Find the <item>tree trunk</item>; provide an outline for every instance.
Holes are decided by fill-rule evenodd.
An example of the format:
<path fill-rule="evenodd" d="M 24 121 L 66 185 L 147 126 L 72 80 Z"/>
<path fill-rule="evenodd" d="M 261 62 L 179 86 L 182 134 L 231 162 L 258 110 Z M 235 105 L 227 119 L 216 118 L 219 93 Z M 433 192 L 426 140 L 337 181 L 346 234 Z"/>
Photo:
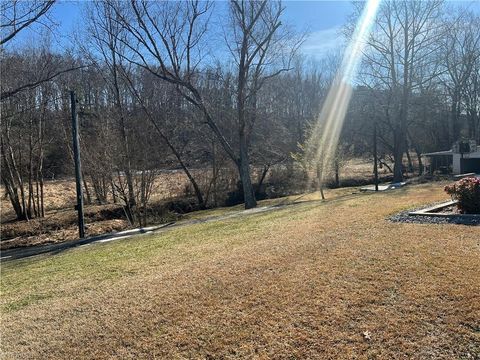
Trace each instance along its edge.
<path fill-rule="evenodd" d="M 112 195 L 113 203 L 117 203 L 117 197 L 115 189 L 115 184 L 114 186 L 113 178 L 110 178 L 110 183 L 112 191 Z"/>
<path fill-rule="evenodd" d="M 323 178 L 322 169 L 322 165 L 318 165 L 317 168 L 317 173 L 318 187 L 321 195 L 321 199 L 324 200 L 325 200 L 325 198 L 323 190 Z"/>
<path fill-rule="evenodd" d="M 340 187 L 339 172 L 339 162 L 337 158 L 334 163 L 335 177 L 335 185 L 337 188 Z"/>
<path fill-rule="evenodd" d="M 266 166 L 265 164 L 259 180 L 258 184 L 259 192 L 261 188 L 268 172 L 270 168 L 270 166 L 268 163 Z"/>
<path fill-rule="evenodd" d="M 45 217 L 44 202 L 44 182 L 43 184 L 44 176 L 43 172 L 44 152 L 44 134 L 45 128 L 43 116 L 40 118 L 39 127 L 39 148 L 37 170 L 36 178 L 37 184 L 37 196 L 38 198 L 37 205 L 39 209 L 40 217 Z"/>
<path fill-rule="evenodd" d="M 8 161 L 5 157 L 4 147 L 2 141 L 2 150 L 4 162 L 5 166 L 9 173 L 2 172 L 2 178 L 8 194 L 9 198 L 18 220 L 22 220 L 26 218 L 23 210 L 21 205 L 17 186 L 13 175 L 12 170 Z"/>
<path fill-rule="evenodd" d="M 20 202 L 18 195 L 17 189 L 15 188 L 5 176 L 5 174 L 2 174 L 2 178 L 9 198 L 17 218 L 17 220 L 21 220 L 24 219 L 24 214 L 21 207 Z"/>
<path fill-rule="evenodd" d="M 450 113 L 451 121 L 451 127 L 450 144 L 453 144 L 453 142 L 458 141 L 460 137 L 459 111 L 459 96 L 456 91 L 455 91 L 452 97 L 451 114 Z"/>
<path fill-rule="evenodd" d="M 217 165 L 217 157 L 216 150 L 215 141 L 212 141 L 212 171 L 213 191 L 213 198 L 214 206 L 216 207 L 218 202 L 217 185 L 218 168 Z"/>
<path fill-rule="evenodd" d="M 43 174 L 43 170 L 40 175 L 40 190 L 41 208 L 41 216 L 44 217 L 45 215 L 44 198 L 44 187 Z"/>
<path fill-rule="evenodd" d="M 126 169 L 125 170 L 125 174 L 127 183 L 129 208 L 130 208 L 134 209 L 136 205 L 135 196 L 134 194 L 133 181 L 130 169 L 130 162 L 131 161 L 127 160 L 128 164 Z"/>
<path fill-rule="evenodd" d="M 406 147 L 406 152 L 408 164 L 408 172 L 413 174 L 414 170 L 414 168 L 410 153 L 408 147 Z"/>
<path fill-rule="evenodd" d="M 13 150 L 10 143 L 9 133 L 7 129 L 6 133 L 6 137 L 7 143 L 5 148 L 3 141 L 2 142 L 2 151 L 4 158 L 5 163 L 8 169 L 9 181 L 14 194 L 10 199 L 15 210 L 18 220 L 29 220 L 28 215 L 26 209 L 25 194 L 23 185 L 23 181 L 21 175 L 18 170 L 15 159 L 14 155 Z"/>
<path fill-rule="evenodd" d="M 479 122 L 478 120 L 478 116 L 475 110 L 473 109 L 469 109 L 467 113 L 468 121 L 468 127 L 469 139 L 472 139 L 477 140 L 478 138 L 477 133 L 478 135 L 478 126 Z"/>
<path fill-rule="evenodd" d="M 37 216 L 35 204 L 33 184 L 33 154 L 34 150 L 33 137 L 33 121 L 30 116 L 29 125 L 29 137 L 28 170 L 28 193 L 27 212 L 30 219 L 33 215 Z"/>
<path fill-rule="evenodd" d="M 393 171 L 394 175 L 393 180 L 394 183 L 403 182 L 403 160 L 404 150 L 405 138 L 401 129 L 402 128 L 396 127 L 394 135 L 394 154 L 393 152 L 394 160 L 394 167 Z"/>
<path fill-rule="evenodd" d="M 28 172 L 28 192 L 27 211 L 29 218 L 32 218 L 33 216 L 37 216 L 35 206 L 34 192 L 33 185 L 33 152 L 32 145 L 30 144 Z"/>
<path fill-rule="evenodd" d="M 37 200 L 38 216 L 43 217 L 44 217 L 44 210 L 43 187 L 43 154 L 42 143 L 40 143 L 40 148 L 38 158 L 38 162 L 36 172 L 36 192 Z"/>
<path fill-rule="evenodd" d="M 85 198 L 85 203 L 89 205 L 91 204 L 91 198 L 90 193 L 86 179 L 86 178 L 85 174 L 82 174 L 83 185 L 84 187 L 86 199 Z"/>
<path fill-rule="evenodd" d="M 240 157 L 238 165 L 239 173 L 242 184 L 245 204 L 245 209 L 255 208 L 257 204 L 255 197 L 254 189 L 251 180 L 249 163 L 248 150 L 246 141 L 245 136 L 240 136 Z"/>
<path fill-rule="evenodd" d="M 418 161 L 419 171 L 419 175 L 422 175 L 423 173 L 423 164 L 422 160 L 421 153 L 416 147 L 414 149 L 416 153 Z"/>

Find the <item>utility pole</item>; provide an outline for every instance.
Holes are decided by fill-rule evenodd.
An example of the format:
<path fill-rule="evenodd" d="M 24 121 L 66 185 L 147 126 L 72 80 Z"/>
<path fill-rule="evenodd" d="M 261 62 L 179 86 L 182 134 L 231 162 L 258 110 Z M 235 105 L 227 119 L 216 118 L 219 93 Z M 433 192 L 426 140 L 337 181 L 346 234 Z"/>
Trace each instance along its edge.
<path fill-rule="evenodd" d="M 375 120 L 374 124 L 373 141 L 373 145 L 374 165 L 374 177 L 375 187 L 375 191 L 378 191 L 378 172 L 377 157 L 378 159 L 377 152 L 377 124 Z"/>
<path fill-rule="evenodd" d="M 78 212 L 78 219 L 79 237 L 84 239 L 85 235 L 84 219 L 83 206 L 83 193 L 82 184 L 81 161 L 80 155 L 79 136 L 78 119 L 76 109 L 76 102 L 77 102 L 74 91 L 70 91 L 72 122 L 73 150 L 74 160 L 75 166 L 76 188 L 77 204 L 75 208 Z"/>

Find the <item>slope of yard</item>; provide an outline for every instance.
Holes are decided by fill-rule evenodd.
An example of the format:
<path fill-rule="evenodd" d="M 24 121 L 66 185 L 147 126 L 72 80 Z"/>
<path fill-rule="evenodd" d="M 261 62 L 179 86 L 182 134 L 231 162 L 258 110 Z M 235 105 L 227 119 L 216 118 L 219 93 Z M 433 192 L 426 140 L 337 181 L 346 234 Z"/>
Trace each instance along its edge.
<path fill-rule="evenodd" d="M 436 184 L 415 186 L 388 193 L 348 196 L 324 202 L 313 201 L 271 212 L 175 229 L 167 233 L 83 247 L 60 254 L 2 264 L 1 295 L 2 331 L 2 359 L 109 358 L 247 358 L 474 359 L 480 357 L 480 227 L 391 223 L 385 219 L 389 214 L 445 198 L 442 185 Z"/>
<path fill-rule="evenodd" d="M 0 249 L 4 250 L 13 248 L 73 241 L 78 239 L 77 214 L 74 208 L 76 202 L 74 179 L 45 181 L 45 218 L 33 218 L 28 221 L 16 221 L 12 206 L 5 192 L 4 186 L 0 185 L 0 224 L 2 235 L 0 239 Z M 156 225 L 183 218 L 185 207 L 170 211 L 167 203 L 171 202 L 179 204 L 194 201 L 192 189 L 187 196 L 186 190 L 189 186 L 188 177 L 180 170 L 165 170 L 159 172 L 153 187 L 148 220 L 148 225 Z M 114 204 L 110 193 L 109 198 L 110 203 L 100 205 L 95 203 L 94 192 L 90 185 L 93 203 L 85 206 L 85 220 L 87 236 L 94 236 L 115 231 L 119 231 L 138 226 L 129 224 L 120 201 Z M 343 186 L 350 186 L 355 184 L 373 181 L 372 166 L 370 159 L 355 158 L 347 161 L 342 165 L 340 176 Z M 210 176 L 210 169 L 192 169 L 198 182 L 205 191 L 211 183 Z M 234 189 L 236 180 L 234 171 L 233 177 L 225 176 L 224 181 L 232 182 L 229 191 Z M 220 205 L 226 196 L 225 189 L 218 194 Z M 389 177 L 384 170 L 381 177 Z M 254 180 L 258 178 L 258 173 L 253 173 Z M 228 174 L 229 170 L 225 167 L 224 171 Z M 271 172 L 266 181 L 270 181 Z"/>

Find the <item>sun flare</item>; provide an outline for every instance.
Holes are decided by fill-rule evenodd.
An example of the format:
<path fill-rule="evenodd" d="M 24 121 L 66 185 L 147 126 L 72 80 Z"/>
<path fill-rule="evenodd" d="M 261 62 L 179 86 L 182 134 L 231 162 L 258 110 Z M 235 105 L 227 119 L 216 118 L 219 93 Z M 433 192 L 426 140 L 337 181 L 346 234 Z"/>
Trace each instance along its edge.
<path fill-rule="evenodd" d="M 342 63 L 337 71 L 333 82 L 329 90 L 326 100 L 317 119 L 312 133 L 307 143 L 306 154 L 306 159 L 311 171 L 309 171 L 309 180 L 307 186 L 310 187 L 315 177 L 317 177 L 319 186 L 323 182 L 323 178 L 332 162 L 338 143 L 339 138 L 352 93 L 352 84 L 357 74 L 358 68 L 366 43 L 365 39 L 369 36 L 381 0 L 368 0 L 356 26 L 353 36 L 343 55 Z"/>

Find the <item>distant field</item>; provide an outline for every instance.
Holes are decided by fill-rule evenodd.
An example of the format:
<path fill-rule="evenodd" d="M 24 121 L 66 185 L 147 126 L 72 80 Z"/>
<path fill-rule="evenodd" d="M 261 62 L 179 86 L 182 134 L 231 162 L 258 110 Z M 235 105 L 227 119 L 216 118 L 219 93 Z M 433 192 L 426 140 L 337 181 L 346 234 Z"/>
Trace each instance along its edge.
<path fill-rule="evenodd" d="M 49 180 L 45 181 L 45 206 L 47 211 L 72 208 L 75 204 L 75 184 L 74 179 L 64 179 L 62 180 Z M 175 170 L 174 171 L 164 172 L 159 174 L 154 187 L 153 201 L 171 198 L 183 195 L 186 187 L 189 183 L 188 179 L 182 170 Z M 370 161 L 363 159 L 352 159 L 347 161 L 342 168 L 340 174 L 342 179 L 349 178 L 355 178 L 362 179 L 371 177 L 373 166 Z M 6 197 L 4 187 L 0 185 L 0 195 L 1 199 L 0 208 L 2 213 L 3 221 L 10 219 L 14 216 L 13 210 L 9 201 Z"/>
<path fill-rule="evenodd" d="M 1 295 L 2 337 L 2 359 L 145 358 L 233 358 L 410 359 L 476 359 L 480 357 L 480 273 L 480 228 L 457 225 L 426 225 L 388 222 L 385 218 L 401 210 L 445 199 L 442 184 L 412 186 L 386 193 L 346 195 L 331 198 L 325 202 L 311 201 L 272 212 L 175 229 L 163 234 L 133 238 L 105 244 L 92 245 L 52 256 L 45 256 L 2 264 Z M 314 200 L 319 194 L 305 196 L 302 200 Z"/>
<path fill-rule="evenodd" d="M 29 221 L 12 221 L 15 217 L 10 202 L 5 196 L 3 187 L 1 188 L 2 238 L 1 247 L 5 248 L 66 241 L 78 239 L 78 231 L 76 223 L 77 213 L 74 209 L 76 198 L 75 182 L 73 179 L 45 181 L 45 202 L 46 214 L 45 218 L 36 218 Z M 108 204 L 106 205 L 85 205 L 85 211 L 87 230 L 87 235 L 91 236 L 108 232 L 124 230 L 130 226 L 120 204 Z M 182 171 L 172 171 L 167 173 L 159 173 L 154 188 L 154 193 L 152 197 L 152 203 L 181 196 L 185 193 L 185 188 L 188 184 L 188 180 Z"/>
<path fill-rule="evenodd" d="M 57 210 L 70 209 L 74 207 L 76 203 L 76 187 L 74 179 L 65 179 L 61 180 L 46 181 L 44 189 L 45 193 L 45 205 L 46 211 L 53 211 Z M 188 179 L 181 170 L 168 172 L 160 173 L 154 186 L 155 190 L 153 200 L 160 200 L 175 197 L 183 194 L 185 187 L 188 183 Z M 7 219 L 11 219 L 14 215 L 13 210 L 9 201 L 5 196 L 5 190 L 3 186 L 1 188 L 1 209 L 3 216 Z"/>
<path fill-rule="evenodd" d="M 77 215 L 74 210 L 75 202 L 75 183 L 73 179 L 45 181 L 45 200 L 46 214 L 45 218 L 33 219 L 29 221 L 13 222 L 14 214 L 10 202 L 5 196 L 3 186 L 1 189 L 2 237 L 1 248 L 5 249 L 13 247 L 60 242 L 77 239 L 78 233 L 76 222 Z M 120 205 L 109 204 L 105 205 L 87 205 L 85 210 L 87 229 L 87 235 L 91 236 L 109 232 L 127 229 L 129 224 Z M 185 189 L 189 184 L 188 177 L 180 170 L 159 173 L 155 184 L 151 203 L 157 203 L 166 200 L 185 196 Z M 372 178 L 372 165 L 370 161 L 363 159 L 353 159 L 345 162 L 340 172 L 340 180 L 353 179 L 357 181 L 365 181 Z M 198 170 L 196 174 L 199 183 L 205 187 L 208 182 L 208 176 Z M 162 218 L 151 220 L 155 223 L 163 220 Z M 385 175 L 387 171 L 383 170 L 380 174 Z"/>

